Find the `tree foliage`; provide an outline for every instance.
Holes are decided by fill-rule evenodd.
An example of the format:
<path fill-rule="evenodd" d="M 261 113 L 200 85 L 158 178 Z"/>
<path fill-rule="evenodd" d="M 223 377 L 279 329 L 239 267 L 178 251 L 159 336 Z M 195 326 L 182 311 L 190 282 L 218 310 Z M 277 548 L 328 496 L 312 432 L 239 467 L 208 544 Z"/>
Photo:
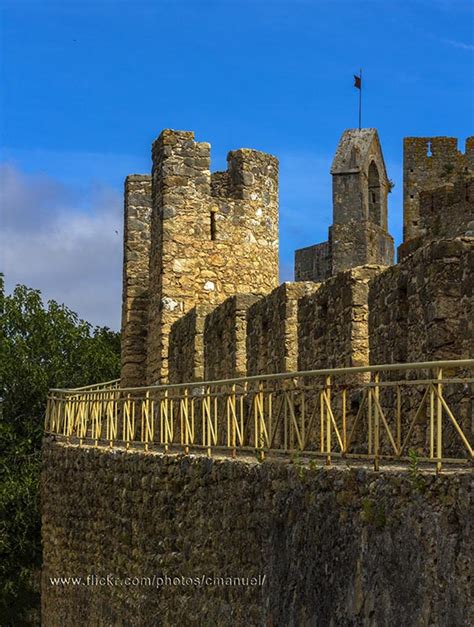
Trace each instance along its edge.
<path fill-rule="evenodd" d="M 93 327 L 63 305 L 51 300 L 45 306 L 39 291 L 18 285 L 10 296 L 5 294 L 3 276 L 0 275 L 0 413 L 0 624 L 21 625 L 37 621 L 39 602 L 39 574 L 41 563 L 39 492 L 40 453 L 47 393 L 51 387 L 76 387 L 119 377 L 120 353 L 120 335 L 105 327 Z"/>

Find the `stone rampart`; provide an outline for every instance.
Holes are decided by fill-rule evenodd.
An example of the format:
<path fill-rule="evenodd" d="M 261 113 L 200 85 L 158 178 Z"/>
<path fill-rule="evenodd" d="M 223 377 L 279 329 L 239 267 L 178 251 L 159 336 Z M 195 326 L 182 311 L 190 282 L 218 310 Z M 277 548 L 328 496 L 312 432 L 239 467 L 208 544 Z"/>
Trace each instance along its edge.
<path fill-rule="evenodd" d="M 385 268 L 381 266 L 368 265 L 342 272 L 322 284 L 318 290 L 299 299 L 298 307 L 298 370 L 304 370 L 360 366 L 368 365 L 369 359 L 368 322 L 369 316 L 368 298 L 370 281 Z"/>
<path fill-rule="evenodd" d="M 117 624 L 141 626 L 160 625 L 334 625 L 345 627 L 355 625 L 414 626 L 437 625 L 467 625 L 473 623 L 472 572 L 472 547 L 473 525 L 470 513 L 470 475 L 465 473 L 411 477 L 406 471 L 374 472 L 363 468 L 294 466 L 282 463 L 180 457 L 70 446 L 46 441 L 44 447 L 42 506 L 44 560 L 42 609 L 44 625 Z M 89 575 L 89 585 L 52 585 L 51 578 L 80 577 L 84 583 Z M 243 578 L 249 585 L 224 585 L 228 578 Z"/>
<path fill-rule="evenodd" d="M 249 375 L 297 371 L 298 365 L 298 300 L 306 294 L 311 293 L 320 286 L 315 283 L 307 282 L 287 283 L 282 284 L 266 297 L 261 299 L 248 310 L 247 335 L 247 371 Z"/>
<path fill-rule="evenodd" d="M 198 305 L 191 310 L 172 325 L 169 340 L 169 383 L 179 383 L 191 381 L 203 381 L 205 372 L 204 355 L 204 332 L 206 317 L 211 310 L 210 306 Z"/>
<path fill-rule="evenodd" d="M 431 242 L 372 280 L 369 290 L 369 326 L 370 360 L 372 364 L 421 362 L 470 358 L 474 353 L 474 328 L 472 270 L 474 266 L 474 238 L 463 237 Z M 470 437 L 474 434 L 473 415 L 473 390 L 445 385 L 444 395 L 452 412 L 466 434 Z M 453 456 L 457 456 L 463 448 L 453 426 L 443 409 L 444 416 L 443 447 Z M 426 428 L 429 418 L 429 396 L 425 402 L 418 422 L 414 428 L 414 438 L 426 450 L 428 433 Z M 409 427 L 404 418 L 412 415 L 423 399 L 416 387 L 405 398 L 402 413 L 404 428 Z M 393 403 L 395 408 L 395 391 L 392 389 Z M 408 380 L 413 375 L 408 371 L 405 375 Z M 396 378 L 402 378 L 404 373 L 396 373 Z"/>
<path fill-rule="evenodd" d="M 388 268 L 371 282 L 369 297 L 370 320 L 369 325 L 370 357 L 372 364 L 397 363 L 465 358 L 473 353 L 474 345 L 472 309 L 472 269 L 474 265 L 474 237 L 464 237 L 435 241 L 418 250 L 395 266 Z"/>
<path fill-rule="evenodd" d="M 205 380 L 216 380 L 246 376 L 247 372 L 247 342 L 248 310 L 259 298 L 255 296 L 242 294 L 229 298 L 216 308 L 206 317 L 204 337 L 204 348 Z"/>

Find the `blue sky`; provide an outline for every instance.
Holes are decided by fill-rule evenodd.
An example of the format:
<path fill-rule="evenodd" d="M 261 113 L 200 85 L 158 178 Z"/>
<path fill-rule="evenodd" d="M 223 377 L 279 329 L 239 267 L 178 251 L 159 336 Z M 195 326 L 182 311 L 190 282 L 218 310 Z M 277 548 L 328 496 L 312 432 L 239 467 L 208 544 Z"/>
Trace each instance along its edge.
<path fill-rule="evenodd" d="M 351 76 L 362 66 L 364 74 L 363 125 L 378 127 L 389 175 L 397 184 L 390 198 L 390 229 L 398 244 L 402 235 L 402 138 L 411 135 L 447 135 L 459 137 L 462 150 L 465 137 L 473 133 L 474 105 L 474 6 L 470 0 L 264 0 L 184 0 L 164 1 L 76 0 L 51 1 L 1 0 L 1 196 L 2 202 L 0 267 L 5 273 L 9 287 L 19 281 L 42 290 L 46 297 L 60 300 L 94 323 L 119 326 L 121 278 L 121 191 L 125 174 L 150 170 L 150 144 L 164 127 L 194 130 L 198 139 L 212 144 L 212 169 L 223 169 L 228 150 L 244 146 L 271 152 L 280 158 L 281 254 L 282 279 L 290 279 L 294 249 L 326 239 L 331 216 L 330 162 L 343 129 L 357 125 L 357 95 Z"/>

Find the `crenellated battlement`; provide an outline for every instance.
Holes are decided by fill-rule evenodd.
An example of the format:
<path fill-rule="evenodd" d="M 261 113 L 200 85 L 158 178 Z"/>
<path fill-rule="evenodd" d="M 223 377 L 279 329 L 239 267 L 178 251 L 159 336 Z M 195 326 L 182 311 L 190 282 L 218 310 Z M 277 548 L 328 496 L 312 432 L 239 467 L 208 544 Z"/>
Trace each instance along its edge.
<path fill-rule="evenodd" d="M 349 129 L 342 134 L 332 165 L 334 222 L 329 229 L 329 241 L 296 251 L 296 282 L 278 285 L 278 159 L 268 154 L 246 148 L 228 152 L 226 171 L 210 172 L 210 143 L 196 141 L 193 132 L 166 129 L 152 145 L 152 175 L 129 175 L 125 184 L 124 283 L 122 338 L 122 386 L 205 380 L 304 369 L 369 365 L 373 355 L 382 354 L 390 329 L 381 325 L 380 340 L 371 339 L 369 320 L 372 303 L 377 303 L 378 317 L 371 323 L 375 330 L 393 298 L 399 303 L 397 323 L 402 328 L 409 310 L 407 296 L 391 290 L 400 276 L 407 277 L 421 258 L 429 265 L 438 262 L 418 256 L 387 271 L 393 260 L 393 241 L 387 230 L 387 198 L 390 185 L 376 129 Z M 417 187 L 417 235 L 399 247 L 399 261 L 433 241 L 466 237 L 459 267 L 464 269 L 474 229 L 474 179 L 470 170 L 474 148 L 473 137 L 468 140 L 465 155 L 459 152 L 454 138 L 406 138 L 405 143 L 405 167 Z M 379 275 L 388 301 L 381 304 L 370 287 Z M 450 336 L 449 344 L 453 357 L 462 357 L 465 343 Z M 422 293 L 418 316 L 429 316 L 430 301 Z M 440 171 L 449 172 L 449 178 L 440 188 Z M 402 351 L 404 332 L 393 352 Z M 435 322 L 444 325 L 444 312 Z M 429 144 L 432 155 L 425 154 Z"/>
<path fill-rule="evenodd" d="M 228 170 L 210 175 L 210 143 L 195 141 L 194 132 L 165 129 L 152 145 L 152 175 L 146 191 L 146 202 L 151 206 L 148 251 L 143 253 L 139 270 L 141 282 L 148 285 L 147 318 L 146 329 L 142 328 L 141 337 L 146 336 L 147 356 L 143 357 L 143 341 L 139 346 L 131 326 L 132 303 L 124 298 L 122 333 L 133 346 L 135 364 L 139 353 L 146 364 L 146 382 L 166 381 L 168 374 L 168 343 L 172 325 L 196 305 L 217 305 L 230 296 L 240 293 L 265 294 L 278 285 L 278 160 L 270 155 L 245 148 L 228 152 Z M 142 226 L 127 214 L 135 191 L 126 187 L 126 212 L 125 251 L 134 248 L 137 237 L 134 227 L 141 232 Z M 124 285 L 133 282 L 138 269 L 125 262 L 124 269 Z M 139 375 L 132 367 L 122 370 L 127 384 L 134 383 Z"/>
<path fill-rule="evenodd" d="M 470 475 L 474 453 L 473 403 L 474 343 L 474 184 L 471 137 L 465 155 L 458 152 L 454 138 L 408 138 L 405 142 L 405 192 L 415 196 L 405 206 L 406 239 L 399 251 L 399 263 L 392 265 L 393 241 L 387 229 L 387 196 L 390 186 L 375 128 L 345 131 L 332 166 L 334 217 L 327 242 L 297 251 L 297 281 L 278 284 L 278 162 L 273 156 L 246 148 L 230 152 L 226 171 L 210 173 L 210 144 L 195 141 L 193 132 L 164 130 L 153 145 L 152 175 L 129 175 L 125 183 L 124 253 L 121 381 L 50 392 L 46 408 L 42 492 L 44 564 L 42 614 L 46 624 L 188 624 L 191 615 L 208 624 L 260 624 L 388 624 L 470 625 L 472 531 L 468 523 Z"/>

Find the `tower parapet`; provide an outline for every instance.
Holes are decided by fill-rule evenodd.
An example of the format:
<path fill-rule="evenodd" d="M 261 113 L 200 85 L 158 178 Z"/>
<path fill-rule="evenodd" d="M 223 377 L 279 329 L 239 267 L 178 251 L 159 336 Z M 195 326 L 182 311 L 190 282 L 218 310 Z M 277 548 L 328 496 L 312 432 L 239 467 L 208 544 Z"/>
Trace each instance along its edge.
<path fill-rule="evenodd" d="M 140 334 L 146 337 L 146 342 L 136 346 L 136 358 L 146 365 L 146 380 L 141 368 L 133 373 L 132 380 L 142 376 L 141 383 L 165 382 L 168 376 L 168 355 L 169 337 L 172 325 L 196 305 L 217 305 L 230 296 L 240 293 L 261 295 L 269 292 L 278 285 L 278 161 L 274 156 L 244 148 L 230 152 L 228 156 L 228 170 L 210 175 L 210 144 L 195 141 L 194 132 L 165 129 L 152 146 L 152 178 L 148 177 L 151 208 L 149 221 L 150 239 L 148 250 L 149 270 L 128 265 L 127 282 L 137 282 L 136 271 L 148 287 L 146 314 L 140 320 Z M 126 197 L 126 228 L 132 219 Z"/>

